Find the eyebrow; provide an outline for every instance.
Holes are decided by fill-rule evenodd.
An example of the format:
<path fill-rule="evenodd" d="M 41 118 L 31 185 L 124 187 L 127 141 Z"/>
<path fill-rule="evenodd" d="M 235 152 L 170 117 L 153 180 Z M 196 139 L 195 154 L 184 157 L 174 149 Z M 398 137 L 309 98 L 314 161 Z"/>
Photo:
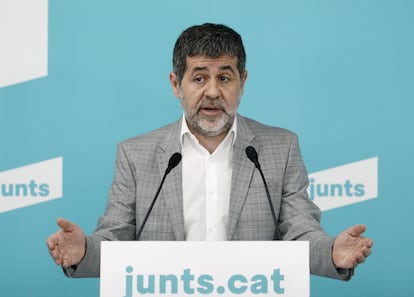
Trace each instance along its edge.
<path fill-rule="evenodd" d="M 235 72 L 232 66 L 228 65 L 224 65 L 226 66 L 221 66 L 219 69 L 219 71 L 223 71 L 230 70 L 230 72 L 234 73 Z M 208 73 L 208 68 L 204 66 L 199 66 L 201 67 L 196 67 L 192 70 L 192 74 L 193 73 L 200 71 L 207 71 Z"/>

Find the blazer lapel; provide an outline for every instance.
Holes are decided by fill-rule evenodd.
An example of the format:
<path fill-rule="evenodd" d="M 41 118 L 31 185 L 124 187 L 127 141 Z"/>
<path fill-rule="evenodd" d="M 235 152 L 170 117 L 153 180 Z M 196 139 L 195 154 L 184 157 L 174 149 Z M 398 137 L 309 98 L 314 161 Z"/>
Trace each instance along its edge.
<path fill-rule="evenodd" d="M 163 196 L 165 197 L 165 201 L 174 234 L 176 240 L 184 240 L 184 225 L 182 181 L 182 167 L 180 162 L 169 174 L 166 178 L 162 190 Z M 181 152 L 181 148 L 179 139 L 181 126 L 181 120 L 179 120 L 170 127 L 163 142 L 161 143 L 160 148 L 156 155 L 157 161 L 159 165 L 160 175 L 162 178 L 168 165 L 168 162 L 171 156 L 176 152 Z"/>
<path fill-rule="evenodd" d="M 238 115 L 237 130 L 237 137 L 233 151 L 233 159 L 232 180 L 229 212 L 228 233 L 228 240 L 232 239 L 236 226 L 246 199 L 251 179 L 255 168 L 253 163 L 248 159 L 245 152 L 245 148 L 251 144 L 254 137 L 254 135 L 242 116 Z"/>

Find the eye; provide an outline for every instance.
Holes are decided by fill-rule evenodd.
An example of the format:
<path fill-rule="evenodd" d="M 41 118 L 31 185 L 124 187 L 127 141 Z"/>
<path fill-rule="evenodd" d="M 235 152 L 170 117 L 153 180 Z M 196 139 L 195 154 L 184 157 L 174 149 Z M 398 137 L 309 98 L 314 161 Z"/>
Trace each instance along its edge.
<path fill-rule="evenodd" d="M 197 83 L 201 83 L 205 80 L 204 79 L 202 76 L 198 76 L 194 78 L 194 82 Z"/>
<path fill-rule="evenodd" d="M 229 82 L 230 81 L 230 77 L 226 76 L 219 76 L 218 80 L 221 82 Z"/>

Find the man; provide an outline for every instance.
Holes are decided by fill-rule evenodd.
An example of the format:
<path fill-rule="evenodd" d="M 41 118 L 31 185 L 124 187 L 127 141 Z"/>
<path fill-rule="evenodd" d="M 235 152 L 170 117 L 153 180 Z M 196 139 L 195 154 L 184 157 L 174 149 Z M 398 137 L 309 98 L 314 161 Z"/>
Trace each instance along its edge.
<path fill-rule="evenodd" d="M 320 227 L 320 211 L 307 197 L 308 178 L 300 153 L 296 135 L 284 129 L 267 126 L 237 114 L 239 104 L 247 77 L 245 66 L 246 57 L 241 38 L 238 33 L 223 25 L 206 24 L 189 28 L 180 35 L 175 45 L 173 56 L 173 72 L 169 75 L 174 94 L 180 100 L 184 113 L 183 117 L 176 122 L 152 132 L 127 140 L 119 145 L 114 178 L 105 214 L 100 218 L 97 228 L 91 236 L 86 236 L 78 226 L 63 219 L 57 219 L 61 230 L 50 236 L 47 241 L 49 251 L 56 264 L 61 265 L 69 277 L 90 277 L 99 276 L 100 241 L 107 240 L 308 240 L 310 244 L 310 261 L 311 273 L 327 277 L 347 280 L 351 278 L 353 269 L 370 255 L 373 241 L 360 235 L 366 230 L 364 225 L 351 227 L 334 238 L 329 237 Z M 157 201 L 139 238 L 138 231 L 142 225 L 169 160 L 175 152 L 182 152 L 182 161 L 168 176 Z M 268 184 L 274 212 L 270 209 L 263 181 L 253 163 L 247 158 L 245 150 L 250 145 L 257 150 L 260 163 Z"/>

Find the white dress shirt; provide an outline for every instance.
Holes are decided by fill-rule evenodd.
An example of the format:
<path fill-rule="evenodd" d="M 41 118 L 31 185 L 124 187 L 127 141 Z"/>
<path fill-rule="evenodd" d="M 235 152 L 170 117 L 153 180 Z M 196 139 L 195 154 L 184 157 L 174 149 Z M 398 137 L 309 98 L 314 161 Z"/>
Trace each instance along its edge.
<path fill-rule="evenodd" d="M 182 180 L 185 234 L 185 240 L 192 241 L 220 241 L 227 240 L 227 229 L 229 213 L 229 207 L 231 187 L 233 145 L 237 137 L 236 119 L 227 135 L 212 154 L 200 144 L 196 137 L 191 133 L 183 116 L 181 132 L 182 160 Z"/>

